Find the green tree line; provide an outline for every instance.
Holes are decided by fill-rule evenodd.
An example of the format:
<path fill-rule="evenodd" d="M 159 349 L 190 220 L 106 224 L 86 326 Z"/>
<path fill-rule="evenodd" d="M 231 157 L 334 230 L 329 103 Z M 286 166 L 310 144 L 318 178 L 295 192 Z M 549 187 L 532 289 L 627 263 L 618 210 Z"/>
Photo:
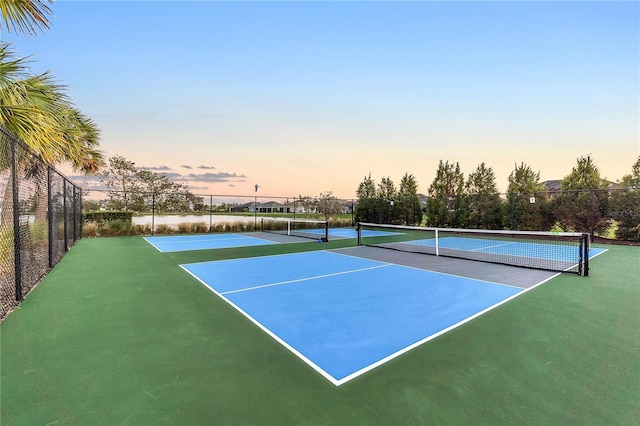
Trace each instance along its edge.
<path fill-rule="evenodd" d="M 626 175 L 614 185 L 601 177 L 600 172 L 592 157 L 588 155 L 579 158 L 570 173 L 561 180 L 560 191 L 551 192 L 540 180 L 540 174 L 524 163 L 516 164 L 508 179 L 508 187 L 506 195 L 498 192 L 494 171 L 483 162 L 466 177 L 459 164 L 441 160 L 423 202 L 417 192 L 417 181 L 413 175 L 405 174 L 397 191 L 390 177 L 383 177 L 377 186 L 370 175 L 364 178 L 357 188 L 356 221 L 457 228 L 528 230 L 541 230 L 546 231 L 560 229 L 602 235 L 612 228 L 616 239 L 640 242 L 640 156 L 631 168 L 631 173 Z"/>

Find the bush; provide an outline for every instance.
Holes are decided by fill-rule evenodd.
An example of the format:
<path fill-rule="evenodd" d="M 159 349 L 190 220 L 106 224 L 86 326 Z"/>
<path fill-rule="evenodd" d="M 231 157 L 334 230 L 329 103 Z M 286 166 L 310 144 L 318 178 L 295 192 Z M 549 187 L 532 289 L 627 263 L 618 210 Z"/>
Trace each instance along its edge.
<path fill-rule="evenodd" d="M 208 231 L 208 226 L 206 223 L 202 222 L 197 222 L 199 223 L 192 223 L 191 226 L 191 232 L 196 233 L 207 233 Z"/>
<path fill-rule="evenodd" d="M 329 222 L 329 227 L 332 228 L 336 228 L 351 227 L 352 223 L 351 219 L 330 219 Z"/>
<path fill-rule="evenodd" d="M 83 212 L 82 217 L 83 223 L 90 222 L 95 222 L 101 225 L 106 222 L 113 221 L 131 222 L 133 214 L 132 212 L 118 211 L 94 211 L 92 212 Z"/>
<path fill-rule="evenodd" d="M 191 231 L 191 224 L 189 223 L 182 223 L 178 224 L 178 233 L 182 233 L 180 234 L 186 233 L 190 233 Z"/>
<path fill-rule="evenodd" d="M 112 220 L 104 223 L 100 229 L 100 236 L 118 236 L 129 235 L 131 231 L 131 223 L 119 220 Z"/>
<path fill-rule="evenodd" d="M 170 226 L 166 224 L 162 224 L 157 226 L 154 233 L 157 234 L 171 234 L 175 233 L 174 229 Z"/>
<path fill-rule="evenodd" d="M 150 235 L 151 233 L 151 228 L 149 224 L 145 225 L 137 224 L 133 226 L 132 230 L 132 234 L 135 235 Z"/>
<path fill-rule="evenodd" d="M 97 237 L 98 235 L 98 230 L 99 228 L 97 223 L 93 221 L 88 221 L 90 222 L 85 222 L 82 227 L 82 233 L 83 237 Z"/>

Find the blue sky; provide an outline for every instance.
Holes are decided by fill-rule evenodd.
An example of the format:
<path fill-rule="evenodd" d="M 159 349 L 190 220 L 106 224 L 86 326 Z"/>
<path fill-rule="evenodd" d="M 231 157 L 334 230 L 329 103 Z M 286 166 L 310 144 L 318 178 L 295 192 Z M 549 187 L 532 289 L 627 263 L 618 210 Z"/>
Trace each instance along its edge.
<path fill-rule="evenodd" d="M 466 175 L 483 162 L 494 169 L 500 190 L 506 190 L 508 174 L 522 161 L 540 174 L 541 180 L 562 178 L 570 173 L 578 157 L 591 154 L 604 177 L 614 181 L 629 173 L 640 152 L 640 2 L 334 2 L 56 1 L 51 29 L 34 38 L 2 33 L 2 41 L 10 41 L 19 56 L 33 55 L 33 71 L 50 70 L 65 85 L 77 106 L 97 123 L 102 132 L 101 147 L 107 156 L 119 154 L 141 166 L 162 170 L 188 183 L 193 192 L 205 194 L 252 194 L 256 183 L 262 195 L 317 195 L 328 190 L 341 197 L 352 197 L 362 179 L 370 173 L 376 182 L 388 175 L 397 185 L 405 172 L 415 175 L 422 193 L 426 193 L 440 161 L 459 162 Z"/>

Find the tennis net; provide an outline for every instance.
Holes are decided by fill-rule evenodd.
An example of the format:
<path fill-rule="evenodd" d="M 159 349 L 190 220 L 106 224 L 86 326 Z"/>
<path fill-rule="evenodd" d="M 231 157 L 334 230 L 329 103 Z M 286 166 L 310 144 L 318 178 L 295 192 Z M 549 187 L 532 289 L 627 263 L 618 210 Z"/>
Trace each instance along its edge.
<path fill-rule="evenodd" d="M 264 232 L 313 239 L 328 242 L 328 221 L 324 220 L 300 219 L 278 218 L 261 218 L 261 231 Z"/>
<path fill-rule="evenodd" d="M 418 227 L 381 224 L 359 223 L 357 228 L 358 244 L 414 253 L 453 257 L 479 261 L 560 272 L 567 272 L 587 276 L 589 267 L 589 254 L 590 238 L 589 233 L 486 230 Z"/>

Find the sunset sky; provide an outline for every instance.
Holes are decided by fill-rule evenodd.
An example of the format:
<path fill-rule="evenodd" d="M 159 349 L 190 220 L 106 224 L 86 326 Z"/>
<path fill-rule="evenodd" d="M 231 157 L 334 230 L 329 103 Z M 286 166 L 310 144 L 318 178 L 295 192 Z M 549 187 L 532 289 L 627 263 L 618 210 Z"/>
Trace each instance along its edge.
<path fill-rule="evenodd" d="M 459 162 L 466 176 L 482 162 L 493 168 L 500 190 L 506 190 L 508 174 L 523 161 L 540 174 L 541 180 L 560 179 L 570 173 L 578 157 L 592 155 L 604 178 L 614 181 L 629 173 L 640 152 L 640 2 L 431 2 L 379 2 L 57 1 L 53 6 L 52 28 L 36 38 L 2 32 L 1 41 L 9 41 L 19 57 L 32 55 L 33 72 L 51 71 L 66 87 L 75 104 L 101 128 L 101 147 L 107 157 L 119 154 L 141 166 L 168 174 L 199 194 L 254 194 L 254 184 L 260 184 L 259 194 L 278 196 L 316 195 L 330 190 L 338 197 L 351 198 L 364 177 L 370 174 L 376 182 L 387 175 L 398 185 L 404 172 L 415 175 L 421 193 L 426 193 L 440 161 Z"/>

